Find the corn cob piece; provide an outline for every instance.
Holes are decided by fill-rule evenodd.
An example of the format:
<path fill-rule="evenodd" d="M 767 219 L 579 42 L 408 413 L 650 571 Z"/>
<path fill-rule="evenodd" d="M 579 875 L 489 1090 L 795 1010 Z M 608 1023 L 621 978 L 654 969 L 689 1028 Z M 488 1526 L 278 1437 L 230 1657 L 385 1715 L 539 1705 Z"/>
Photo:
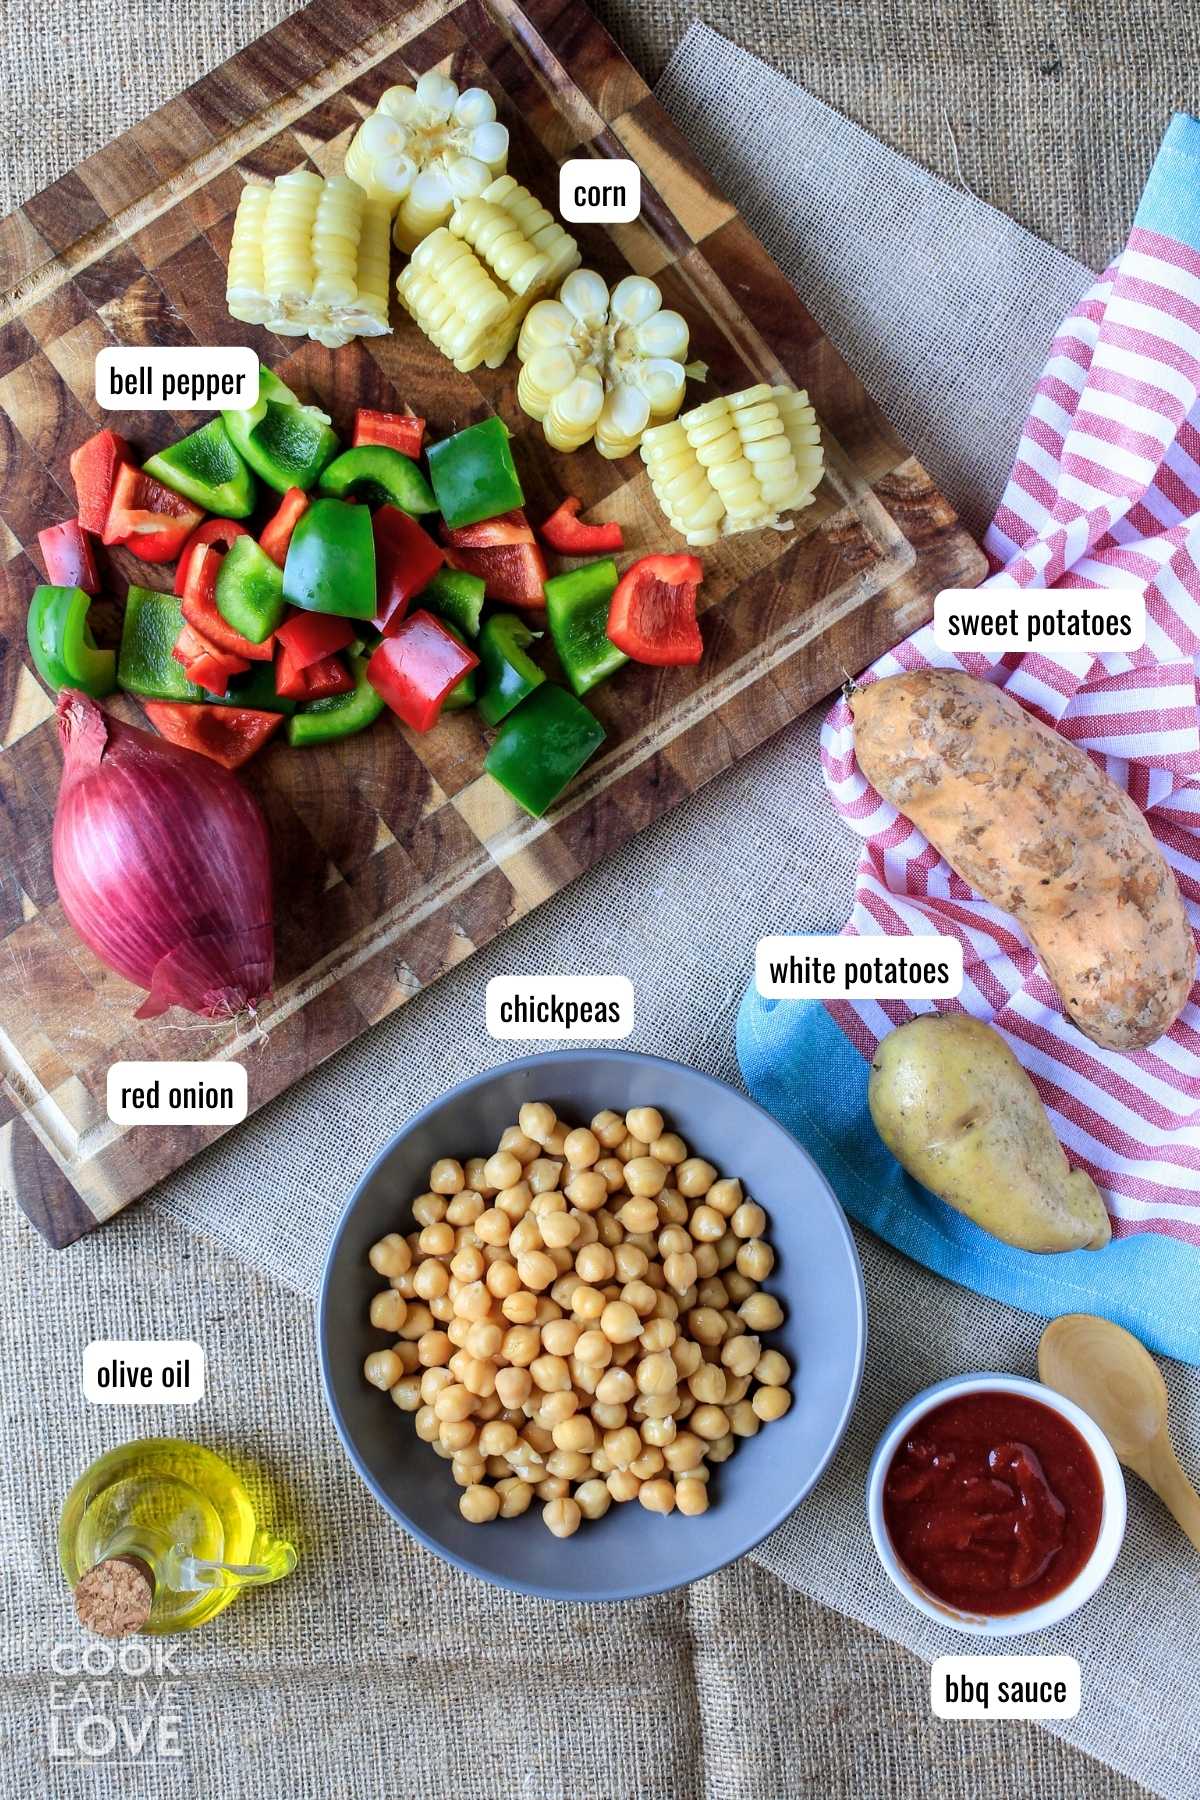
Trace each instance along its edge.
<path fill-rule="evenodd" d="M 538 301 L 525 316 L 517 346 L 522 365 L 517 398 L 526 414 L 541 421 L 547 441 L 557 450 L 570 452 L 593 440 L 600 454 L 614 459 L 634 452 L 648 427 L 674 417 L 683 400 L 689 331 L 680 313 L 662 307 L 662 291 L 650 279 L 630 274 L 610 291 L 600 274 L 581 268 L 568 275 L 555 299 Z"/>
<path fill-rule="evenodd" d="M 438 227 L 418 244 L 396 284 L 400 301 L 432 342 L 465 373 L 481 364 L 497 368 L 512 349 L 527 310 L 539 296 L 580 261 L 577 244 L 528 191 L 507 174 L 490 183 L 482 194 L 464 199 L 453 211 L 449 226 Z"/>
<path fill-rule="evenodd" d="M 725 535 L 768 527 L 787 529 L 782 515 L 810 504 L 824 470 L 819 427 L 806 394 L 786 387 L 761 384 L 730 396 L 719 397 L 645 433 L 640 448 L 656 497 L 670 524 L 694 546 L 709 545 Z"/>
<path fill-rule="evenodd" d="M 311 170 L 297 169 L 270 184 L 249 183 L 244 187 L 235 220 L 227 285 L 227 301 L 232 317 L 263 325 L 285 336 L 309 336 L 332 348 L 360 335 L 381 335 L 388 331 L 388 314 L 391 213 L 385 202 L 367 200 L 358 184 L 344 174 L 326 180 Z"/>
<path fill-rule="evenodd" d="M 433 70 L 420 76 L 414 88 L 402 85 L 389 88 L 356 134 L 346 155 L 345 172 L 361 186 L 369 199 L 382 201 L 395 216 L 395 243 L 403 251 L 410 254 L 423 238 L 448 221 L 456 202 L 481 193 L 507 166 L 509 131 L 496 120 L 496 106 L 490 95 L 478 87 L 461 91 L 451 79 Z"/>

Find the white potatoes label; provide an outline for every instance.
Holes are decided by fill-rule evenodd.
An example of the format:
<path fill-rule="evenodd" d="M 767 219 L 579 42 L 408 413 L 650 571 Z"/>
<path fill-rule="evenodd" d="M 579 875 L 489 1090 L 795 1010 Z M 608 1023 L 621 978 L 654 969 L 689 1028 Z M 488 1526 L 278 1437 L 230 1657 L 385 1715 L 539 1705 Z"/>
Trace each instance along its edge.
<path fill-rule="evenodd" d="M 949 1720 L 1064 1719 L 1076 1717 L 1081 1705 L 1081 1672 L 1078 1660 L 1066 1655 L 977 1655 L 938 1657 L 931 1667 L 931 1708 L 936 1717 Z"/>
<path fill-rule="evenodd" d="M 589 158 L 568 159 L 560 168 L 559 212 L 564 220 L 574 223 L 627 223 L 637 219 L 641 209 L 641 173 L 637 165 L 629 159 Z"/>
<path fill-rule="evenodd" d="M 756 950 L 756 987 L 760 997 L 772 999 L 953 998 L 960 993 L 963 981 L 963 956 L 961 942 L 948 936 L 934 935 L 851 937 L 819 935 L 774 935 L 759 939 Z"/>
<path fill-rule="evenodd" d="M 245 410 L 257 404 L 259 393 L 259 359 L 252 349 L 241 347 L 182 347 L 110 347 L 98 353 L 95 364 L 95 389 L 97 404 L 109 411 L 144 411 L 169 410 L 190 411 Z"/>
<path fill-rule="evenodd" d="M 122 1125 L 200 1125 L 225 1126 L 240 1123 L 248 1112 L 248 1081 L 246 1068 L 230 1060 L 120 1062 L 110 1066 L 107 1076 L 107 1110 L 111 1122 Z"/>
<path fill-rule="evenodd" d="M 190 1404 L 202 1399 L 205 1389 L 205 1351 L 197 1342 L 188 1340 L 138 1341 L 100 1340 L 90 1342 L 83 1352 L 82 1383 L 85 1397 L 91 1404 Z"/>

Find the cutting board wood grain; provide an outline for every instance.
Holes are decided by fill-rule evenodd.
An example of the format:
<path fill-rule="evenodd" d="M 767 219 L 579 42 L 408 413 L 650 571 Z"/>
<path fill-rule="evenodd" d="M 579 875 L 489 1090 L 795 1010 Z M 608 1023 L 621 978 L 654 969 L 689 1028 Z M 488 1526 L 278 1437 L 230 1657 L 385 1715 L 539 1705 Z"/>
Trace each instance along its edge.
<path fill-rule="evenodd" d="M 317 0 L 0 223 L 0 790 L 0 937 L 8 960 L 0 986 L 0 1176 L 21 1207 L 54 1244 L 71 1242 L 197 1153 L 214 1131 L 115 1127 L 106 1119 L 105 1072 L 118 1059 L 236 1057 L 247 1065 L 252 1108 L 261 1105 L 773 734 L 928 617 L 940 587 L 974 585 L 985 568 L 978 549 L 612 40 L 579 0 L 471 0 L 459 5 Z M 357 124 L 387 87 L 435 67 L 491 90 L 512 136 L 510 169 L 555 208 L 558 164 L 570 156 L 631 156 L 643 170 L 643 215 L 630 226 L 576 228 L 586 263 L 612 278 L 631 269 L 652 276 L 692 325 L 692 351 L 712 372 L 688 403 L 761 380 L 806 386 L 822 420 L 829 475 L 792 531 L 747 534 L 704 552 L 703 663 L 689 671 L 629 667 L 593 697 L 609 740 L 554 814 L 541 823 L 522 816 L 481 771 L 487 739 L 475 715 L 457 715 L 420 738 L 391 718 L 342 745 L 296 752 L 276 741 L 246 772 L 268 815 L 276 862 L 279 925 L 277 987 L 262 1013 L 263 1036 L 176 1019 L 135 1024 L 136 992 L 102 967 L 68 929 L 52 883 L 50 837 L 60 763 L 51 703 L 23 648 L 27 599 L 41 575 L 36 532 L 74 513 L 69 453 L 107 418 L 146 453 L 203 421 L 192 414 L 102 414 L 94 402 L 94 354 L 107 345 L 246 344 L 346 430 L 358 405 L 415 407 L 437 438 L 494 410 L 511 426 L 531 518 L 541 520 L 567 491 L 624 525 L 629 556 L 679 545 L 655 507 L 640 460 L 555 455 L 515 404 L 515 365 L 458 375 L 393 304 L 394 335 L 332 352 L 230 321 L 223 304 L 224 266 L 242 182 L 306 164 L 335 173 Z M 101 641 L 115 641 L 127 582 L 170 583 L 119 550 L 108 559 L 108 599 L 93 609 Z M 113 710 L 141 723 L 138 706 L 118 698 Z"/>

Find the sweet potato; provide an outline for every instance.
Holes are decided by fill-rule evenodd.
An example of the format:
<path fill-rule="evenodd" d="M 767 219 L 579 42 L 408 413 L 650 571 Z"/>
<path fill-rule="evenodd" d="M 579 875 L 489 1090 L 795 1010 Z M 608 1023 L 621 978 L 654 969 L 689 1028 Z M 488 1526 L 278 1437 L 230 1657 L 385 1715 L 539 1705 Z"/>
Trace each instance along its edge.
<path fill-rule="evenodd" d="M 1170 1028 L 1186 1002 L 1196 971 L 1196 948 L 1177 885 L 1135 803 L 1087 755 L 1043 724 L 1000 689 L 958 671 L 932 669 L 886 678 L 856 691 L 851 699 L 858 766 L 880 794 L 914 823 L 963 879 L 985 899 L 1013 914 L 1033 944 L 1072 1021 L 1092 1042 L 1125 1051 L 1148 1046 Z"/>

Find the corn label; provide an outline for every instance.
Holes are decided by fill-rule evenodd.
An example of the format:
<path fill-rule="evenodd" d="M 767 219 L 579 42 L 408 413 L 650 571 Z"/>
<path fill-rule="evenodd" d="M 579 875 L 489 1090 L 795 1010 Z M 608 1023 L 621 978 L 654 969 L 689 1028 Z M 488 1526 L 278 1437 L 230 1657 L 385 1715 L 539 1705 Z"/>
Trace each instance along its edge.
<path fill-rule="evenodd" d="M 560 168 L 559 212 L 562 218 L 572 223 L 630 223 L 639 216 L 641 208 L 641 173 L 634 161 L 617 158 L 577 158 L 566 161 Z"/>

